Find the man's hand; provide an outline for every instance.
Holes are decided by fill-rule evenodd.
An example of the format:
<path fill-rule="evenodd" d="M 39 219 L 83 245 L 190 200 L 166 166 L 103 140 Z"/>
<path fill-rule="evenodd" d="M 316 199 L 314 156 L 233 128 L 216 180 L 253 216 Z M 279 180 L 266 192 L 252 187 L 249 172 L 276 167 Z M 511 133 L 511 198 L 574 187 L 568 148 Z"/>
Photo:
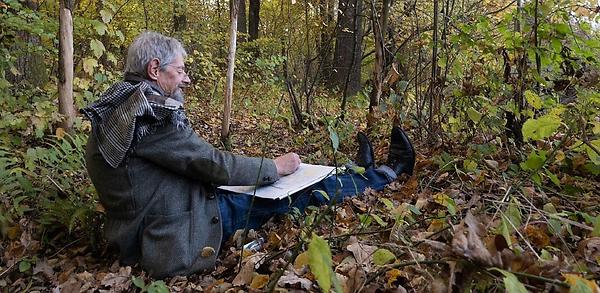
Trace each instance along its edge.
<path fill-rule="evenodd" d="M 295 172 L 298 168 L 301 162 L 300 158 L 299 158 L 298 154 L 294 153 L 288 153 L 278 157 L 274 159 L 277 170 L 279 176 L 283 176 L 291 174 Z"/>

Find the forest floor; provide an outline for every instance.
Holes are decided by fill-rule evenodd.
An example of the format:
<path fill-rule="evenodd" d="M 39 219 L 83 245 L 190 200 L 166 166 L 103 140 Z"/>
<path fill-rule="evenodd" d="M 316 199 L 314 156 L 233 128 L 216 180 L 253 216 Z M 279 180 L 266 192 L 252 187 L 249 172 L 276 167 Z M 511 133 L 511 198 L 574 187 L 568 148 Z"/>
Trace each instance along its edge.
<path fill-rule="evenodd" d="M 106 292 L 111 291 L 182 292 L 208 291 L 217 292 L 263 291 L 273 288 L 278 291 L 319 291 L 317 278 L 308 268 L 311 261 L 308 252 L 312 231 L 326 239 L 331 250 L 331 266 L 337 280 L 330 285 L 346 292 L 415 292 L 484 291 L 551 291 L 600 292 L 595 281 L 600 277 L 600 240 L 596 215 L 600 186 L 598 180 L 571 174 L 558 174 L 562 184 L 573 187 L 573 193 L 549 184 L 536 186 L 527 176 L 511 169 L 516 157 L 505 145 L 486 153 L 474 169 L 463 162 L 475 151 L 472 146 L 485 143 L 459 144 L 449 141 L 431 146 L 420 138 L 415 128 L 408 127 L 417 153 L 417 163 L 413 177 L 403 176 L 380 192 L 371 190 L 334 206 L 311 210 L 303 217 L 282 217 L 272 220 L 262 229 L 250 232 L 246 240 L 238 239 L 231 242 L 247 243 L 259 237 L 266 242 L 257 252 L 245 251 L 233 243 L 222 249 L 216 270 L 212 274 L 170 278 L 160 281 L 151 279 L 138 267 L 119 267 L 115 254 L 107 251 L 102 242 L 93 246 L 84 238 L 76 238 L 57 247 L 43 244 L 33 219 L 23 218 L 19 224 L 23 227 L 16 239 L 4 242 L 0 275 L 0 286 L 3 292 Z M 329 135 L 326 125 L 318 121 L 313 124 L 314 130 L 293 130 L 285 119 L 271 119 L 243 109 L 234 113 L 232 121 L 232 151 L 238 154 L 275 156 L 291 151 L 298 152 L 305 163 L 332 164 Z M 201 100 L 188 115 L 199 135 L 219 147 L 220 106 Z M 366 124 L 356 115 L 348 123 L 357 127 L 340 136 L 339 163 L 353 156 L 356 145 L 352 137 Z M 388 146 L 387 135 L 391 126 L 385 123 L 370 134 L 379 162 L 385 161 Z"/>

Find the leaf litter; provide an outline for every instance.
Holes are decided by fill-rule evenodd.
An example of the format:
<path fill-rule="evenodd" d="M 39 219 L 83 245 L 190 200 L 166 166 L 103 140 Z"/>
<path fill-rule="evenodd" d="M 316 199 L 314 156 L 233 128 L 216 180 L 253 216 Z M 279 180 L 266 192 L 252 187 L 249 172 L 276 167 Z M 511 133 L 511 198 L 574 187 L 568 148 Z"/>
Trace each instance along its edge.
<path fill-rule="evenodd" d="M 519 292 L 523 290 L 566 292 L 570 289 L 576 292 L 600 292 L 595 280 L 600 279 L 600 232 L 597 206 L 600 183 L 565 173 L 559 179 L 579 190 L 579 196 L 563 194 L 560 189 L 530 184 L 528 179 L 517 176 L 502 176 L 509 168 L 511 158 L 497 155 L 492 159 L 482 159 L 480 170 L 456 160 L 442 163 L 433 160 L 445 149 L 458 158 L 467 154 L 463 148 L 446 145 L 427 147 L 417 143 L 418 159 L 414 176 L 401 178 L 387 186 L 383 192 L 368 190 L 362 195 L 345 201 L 332 208 L 321 207 L 305 216 L 282 216 L 274 219 L 245 239 L 238 237 L 221 250 L 216 270 L 209 274 L 164 279 L 164 286 L 150 277 L 138 267 L 120 267 L 114 254 L 100 242 L 78 241 L 60 246 L 43 242 L 33 221 L 24 218 L 12 230 L 11 237 L 1 242 L 0 286 L 4 291 L 59 292 L 129 292 L 137 290 L 133 280 L 141 280 L 143 285 L 175 292 L 300 291 L 321 291 L 320 276 L 315 276 L 310 253 L 311 233 L 321 236 L 331 251 L 331 264 L 322 272 L 328 272 L 331 289 L 346 292 L 403 292 L 500 291 Z M 313 130 L 319 138 L 313 141 L 305 138 L 301 147 L 294 143 L 294 137 L 284 123 L 273 123 L 270 129 L 257 128 L 257 118 L 241 111 L 234 120 L 234 152 L 261 156 L 265 147 L 272 156 L 295 150 L 305 158 L 319 151 L 319 155 L 310 157 L 313 163 L 331 163 L 326 157 L 329 144 L 326 126 Z M 194 113 L 190 116 L 201 136 L 218 146 L 217 132 L 220 121 L 214 113 Z M 260 237 L 266 241 L 257 252 L 242 251 L 241 245 Z M 385 139 L 373 140 L 377 157 L 383 158 L 388 146 Z M 340 154 L 351 158 L 355 144 L 349 141 L 340 144 Z M 270 138 L 266 145 L 255 137 Z M 312 224 L 307 224 L 307 218 L 312 218 Z"/>

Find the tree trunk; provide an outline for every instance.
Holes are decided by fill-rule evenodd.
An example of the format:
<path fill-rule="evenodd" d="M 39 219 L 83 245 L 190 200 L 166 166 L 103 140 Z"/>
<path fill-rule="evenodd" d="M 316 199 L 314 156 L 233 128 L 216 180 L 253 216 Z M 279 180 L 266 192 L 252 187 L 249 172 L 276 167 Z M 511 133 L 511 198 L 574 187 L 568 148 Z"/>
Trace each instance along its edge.
<path fill-rule="evenodd" d="M 339 8 L 340 12 L 336 32 L 336 42 L 333 61 L 333 70 L 331 84 L 332 86 L 342 88 L 344 91 L 343 109 L 345 104 L 344 101 L 346 97 L 354 95 L 361 88 L 360 81 L 363 33 L 362 24 L 362 0 L 340 0 Z"/>
<path fill-rule="evenodd" d="M 187 9 L 187 5 L 186 0 L 176 0 L 174 1 L 173 12 L 173 30 L 175 33 L 177 37 L 181 37 L 181 33 L 187 28 L 187 19 L 186 15 Z"/>
<path fill-rule="evenodd" d="M 370 96 L 369 111 L 367 118 L 367 129 L 371 129 L 375 120 L 376 111 L 378 107 L 384 91 L 384 83 L 385 69 L 388 65 L 386 59 L 385 46 L 386 38 L 385 34 L 387 30 L 387 18 L 388 18 L 391 0 L 384 0 L 382 4 L 382 9 L 379 14 L 376 8 L 373 0 L 372 5 L 372 23 L 375 46 L 375 63 L 373 69 L 373 88 Z"/>
<path fill-rule="evenodd" d="M 334 21 L 334 15 L 333 1 L 329 0 L 319 0 L 319 11 L 320 29 L 319 38 L 317 42 L 319 61 L 319 74 L 321 78 L 321 82 L 326 83 L 330 82 L 330 77 L 332 70 L 332 55 L 333 43 Z"/>
<path fill-rule="evenodd" d="M 249 21 L 249 28 L 248 26 L 249 34 L 249 40 L 252 41 L 258 39 L 259 34 L 260 12 L 260 0 L 249 0 L 249 11 L 248 15 Z"/>
<path fill-rule="evenodd" d="M 59 76 L 58 81 L 59 103 L 59 113 L 63 115 L 64 119 L 60 126 L 67 132 L 72 133 L 73 131 L 73 123 L 75 115 L 73 101 L 73 33 L 72 10 L 72 0 L 60 0 L 59 27 Z"/>
<path fill-rule="evenodd" d="M 240 39 L 244 42 L 246 38 L 246 34 L 248 33 L 247 25 L 246 12 L 246 4 L 245 0 L 237 0 L 238 6 L 237 10 L 238 8 L 237 14 L 238 12 L 237 21 L 237 32 L 241 33 L 242 35 Z M 235 0 L 231 1 L 235 3 Z"/>
<path fill-rule="evenodd" d="M 439 127 L 439 121 L 437 121 L 439 116 L 439 112 L 441 107 L 440 102 L 440 98 L 438 88 L 438 67 L 437 63 L 438 59 L 437 53 L 438 49 L 438 12 L 439 0 L 433 0 L 433 43 L 432 52 L 431 73 L 431 77 L 429 89 L 429 119 L 430 141 L 433 142 L 433 135 L 437 133 Z"/>
<path fill-rule="evenodd" d="M 230 145 L 230 122 L 232 102 L 234 69 L 235 64 L 236 42 L 237 33 L 238 15 L 238 1 L 233 0 L 231 7 L 231 17 L 230 40 L 228 59 L 228 65 L 226 79 L 226 89 L 224 103 L 222 124 L 221 133 L 221 140 L 228 149 Z"/>

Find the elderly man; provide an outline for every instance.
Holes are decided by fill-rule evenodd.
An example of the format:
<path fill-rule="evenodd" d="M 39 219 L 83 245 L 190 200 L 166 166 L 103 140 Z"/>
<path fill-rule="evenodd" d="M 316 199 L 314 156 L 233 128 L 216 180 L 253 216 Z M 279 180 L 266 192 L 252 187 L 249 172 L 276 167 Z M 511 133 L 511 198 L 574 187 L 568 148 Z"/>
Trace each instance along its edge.
<path fill-rule="evenodd" d="M 361 176 L 350 174 L 326 179 L 312 187 L 293 195 L 291 204 L 286 200 L 256 199 L 251 210 L 252 196 L 216 190 L 215 185 L 263 185 L 273 183 L 283 176 L 293 173 L 300 164 L 299 156 L 293 152 L 273 159 L 239 156 L 218 150 L 197 136 L 190 126 L 184 112 L 182 88 L 191 83 L 184 66 L 186 52 L 178 40 L 153 32 L 143 32 L 135 39 L 128 49 L 124 80 L 115 84 L 102 95 L 100 99 L 81 110 L 93 123 L 86 151 L 87 169 L 106 212 L 105 234 L 109 242 L 119 250 L 121 265 L 131 265 L 137 263 L 151 275 L 158 278 L 210 270 L 214 268 L 217 255 L 223 241 L 227 239 L 238 229 L 244 228 L 247 215 L 251 215 L 248 228 L 258 228 L 273 215 L 287 213 L 293 206 L 302 210 L 308 205 L 325 204 L 327 200 L 313 190 L 323 190 L 338 201 L 361 192 L 367 187 L 380 190 L 400 173 L 412 173 L 414 162 L 414 151 L 406 135 L 398 127 L 393 130 L 388 165 L 374 169 L 372 147 L 364 134 L 358 136 L 360 146 L 358 163 L 367 169 Z"/>

